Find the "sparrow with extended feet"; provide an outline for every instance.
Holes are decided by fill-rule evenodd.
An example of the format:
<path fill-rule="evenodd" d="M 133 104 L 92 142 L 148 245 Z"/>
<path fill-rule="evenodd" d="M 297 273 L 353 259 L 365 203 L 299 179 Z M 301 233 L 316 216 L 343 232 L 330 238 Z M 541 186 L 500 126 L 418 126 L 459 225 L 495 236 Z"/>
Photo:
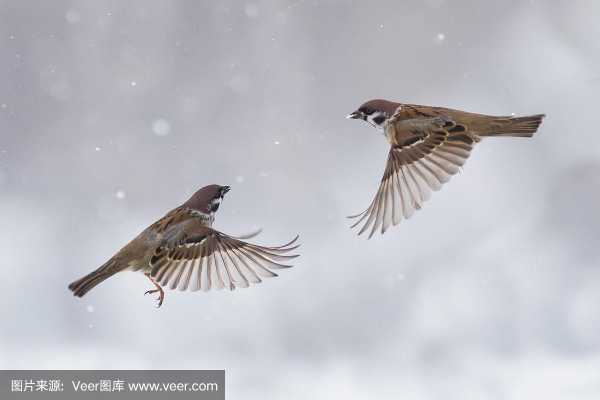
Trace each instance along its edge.
<path fill-rule="evenodd" d="M 298 256 L 286 254 L 298 247 L 296 243 L 298 236 L 283 246 L 270 247 L 251 244 L 243 240 L 256 236 L 258 232 L 241 237 L 229 236 L 212 228 L 214 217 L 226 193 L 230 190 L 229 186 L 210 185 L 200 189 L 185 202 L 148 227 L 99 268 L 68 286 L 75 296 L 81 297 L 97 285 L 117 273 L 126 270 L 143 272 L 156 287 L 145 294 L 158 293 L 158 308 L 162 305 L 164 298 L 163 286 L 171 289 L 188 290 L 209 290 L 213 288 L 221 289 L 227 287 L 231 290 L 237 287 L 247 287 L 252 283 L 260 283 L 262 277 L 274 277 L 278 275 L 271 270 L 292 267 L 284 263 Z"/>
<path fill-rule="evenodd" d="M 507 137 L 531 137 L 536 131 L 545 115 L 541 114 L 522 117 L 484 115 L 446 108 L 399 103 L 378 99 L 368 101 L 346 117 L 365 121 L 382 132 L 391 145 L 384 174 L 374 199 L 366 210 L 348 218 L 357 218 L 353 228 L 361 224 L 359 235 L 370 229 L 369 238 L 380 228 L 382 234 L 392 225 L 398 224 L 402 218 L 409 218 L 429 197 L 432 190 L 437 190 L 455 174 L 465 162 L 474 146 L 481 138 L 490 136 Z"/>

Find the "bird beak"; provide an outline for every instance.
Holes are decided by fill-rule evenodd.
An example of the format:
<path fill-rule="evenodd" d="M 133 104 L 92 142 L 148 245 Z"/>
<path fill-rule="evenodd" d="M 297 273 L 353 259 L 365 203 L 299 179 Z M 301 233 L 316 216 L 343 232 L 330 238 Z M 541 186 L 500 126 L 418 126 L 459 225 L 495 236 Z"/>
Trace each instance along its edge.
<path fill-rule="evenodd" d="M 222 195 L 223 195 L 230 191 L 231 187 L 230 189 L 230 186 L 223 186 L 222 189 Z"/>
<path fill-rule="evenodd" d="M 362 119 L 362 113 L 358 111 L 355 111 L 345 117 L 348 119 Z"/>

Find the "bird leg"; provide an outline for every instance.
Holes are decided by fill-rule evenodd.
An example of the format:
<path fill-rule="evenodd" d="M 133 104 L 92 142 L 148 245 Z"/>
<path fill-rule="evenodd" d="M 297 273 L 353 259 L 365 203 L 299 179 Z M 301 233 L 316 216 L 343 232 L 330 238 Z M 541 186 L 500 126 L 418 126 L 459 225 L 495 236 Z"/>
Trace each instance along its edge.
<path fill-rule="evenodd" d="M 158 301 L 157 308 L 161 307 L 162 304 L 164 299 L 164 291 L 160 285 L 149 275 L 146 275 L 154 285 L 157 288 L 153 290 L 146 291 L 144 295 L 152 294 L 158 292 L 159 294 L 157 300 Z"/>

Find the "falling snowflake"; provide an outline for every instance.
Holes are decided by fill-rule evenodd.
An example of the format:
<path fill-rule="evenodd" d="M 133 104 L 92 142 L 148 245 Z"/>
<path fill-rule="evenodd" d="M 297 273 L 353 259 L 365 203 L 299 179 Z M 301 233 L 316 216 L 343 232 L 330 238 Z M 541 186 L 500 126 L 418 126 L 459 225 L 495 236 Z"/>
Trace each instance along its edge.
<path fill-rule="evenodd" d="M 120 200 L 125 198 L 126 196 L 125 192 L 122 190 L 117 190 L 115 193 L 115 197 Z"/>
<path fill-rule="evenodd" d="M 171 127 L 169 123 L 166 119 L 160 118 L 156 120 L 155 120 L 152 125 L 152 129 L 155 135 L 160 136 L 165 136 L 169 134 L 171 129 Z"/>
<path fill-rule="evenodd" d="M 396 287 L 402 283 L 405 279 L 405 277 L 402 273 L 398 273 L 394 275 L 392 275 L 386 279 L 383 283 L 386 286 L 391 289 L 392 288 Z"/>
<path fill-rule="evenodd" d="M 245 5 L 245 11 L 246 15 L 250 18 L 256 18 L 259 14 L 259 10 L 257 5 L 253 3 L 249 3 Z"/>
<path fill-rule="evenodd" d="M 75 10 L 71 9 L 66 12 L 65 17 L 68 23 L 73 24 L 79 23 L 81 19 L 80 13 Z"/>

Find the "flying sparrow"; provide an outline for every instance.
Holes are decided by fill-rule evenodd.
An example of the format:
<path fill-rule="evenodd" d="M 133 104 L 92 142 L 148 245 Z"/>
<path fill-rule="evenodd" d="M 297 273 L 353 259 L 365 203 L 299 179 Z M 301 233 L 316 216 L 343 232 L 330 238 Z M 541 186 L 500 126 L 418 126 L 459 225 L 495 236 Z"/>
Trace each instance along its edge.
<path fill-rule="evenodd" d="M 391 145 L 384 174 L 374 199 L 366 210 L 348 218 L 358 218 L 352 228 L 362 223 L 358 235 L 370 229 L 369 238 L 381 227 L 381 235 L 392 225 L 396 225 L 404 218 L 409 218 L 430 196 L 432 190 L 436 191 L 456 173 L 465 162 L 474 146 L 483 137 L 491 136 L 510 137 L 531 137 L 536 131 L 545 115 L 541 114 L 523 117 L 501 116 L 492 116 L 439 107 L 405 104 L 378 99 L 368 101 L 346 117 L 363 120 L 382 132 Z"/>
<path fill-rule="evenodd" d="M 195 291 L 201 289 L 206 291 L 212 288 L 221 289 L 227 286 L 231 291 L 237 287 L 247 287 L 252 283 L 260 283 L 262 277 L 273 277 L 278 275 L 271 270 L 292 267 L 283 263 L 298 256 L 285 254 L 297 248 L 296 243 L 298 236 L 285 245 L 273 247 L 255 245 L 242 240 L 256 236 L 259 232 L 241 237 L 229 236 L 212 228 L 214 217 L 226 193 L 230 190 L 229 186 L 210 185 L 200 189 L 185 202 L 148 227 L 98 269 L 70 284 L 69 288 L 75 296 L 81 297 L 97 285 L 118 272 L 127 270 L 143 272 L 157 288 L 145 294 L 158 293 L 158 308 L 162 305 L 164 298 L 163 286 L 174 289 Z"/>

